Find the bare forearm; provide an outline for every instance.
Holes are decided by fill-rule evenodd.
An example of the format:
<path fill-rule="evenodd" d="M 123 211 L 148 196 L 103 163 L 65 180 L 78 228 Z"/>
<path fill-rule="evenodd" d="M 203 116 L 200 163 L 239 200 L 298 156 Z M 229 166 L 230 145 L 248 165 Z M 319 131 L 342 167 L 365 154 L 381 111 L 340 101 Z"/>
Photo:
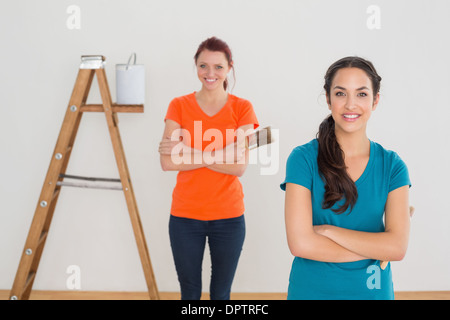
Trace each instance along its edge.
<path fill-rule="evenodd" d="M 230 144 L 224 149 L 208 151 L 201 151 L 185 145 L 180 141 L 173 149 L 170 149 L 171 154 L 161 154 L 161 166 L 166 171 L 184 171 L 207 167 L 211 170 L 221 173 L 238 176 L 242 176 L 247 166 L 248 160 L 248 150 L 244 152 L 244 156 L 237 155 L 234 147 L 235 143 Z M 232 159 L 236 156 L 242 158 L 238 160 Z"/>
<path fill-rule="evenodd" d="M 248 163 L 249 152 L 247 148 L 244 156 L 241 161 L 239 161 L 231 163 L 225 163 L 221 164 L 215 163 L 206 167 L 209 169 L 220 173 L 232 175 L 240 177 L 243 175 L 247 167 Z"/>
<path fill-rule="evenodd" d="M 168 148 L 160 149 L 160 153 L 161 165 L 164 171 L 187 171 L 201 168 L 206 167 L 212 163 L 213 163 L 214 152 L 203 152 L 187 146 L 182 142 L 178 142 L 173 148 L 170 144 Z M 162 146 L 172 143 L 165 140 L 161 144 Z"/>
<path fill-rule="evenodd" d="M 318 233 L 313 227 L 311 194 L 310 190 L 305 187 L 292 183 L 286 183 L 285 208 L 285 216 L 287 240 L 291 253 L 295 256 L 317 261 L 328 262 L 350 262 L 367 259 L 367 258 L 343 247 L 330 239 Z"/>
<path fill-rule="evenodd" d="M 409 239 L 410 223 L 410 217 L 414 211 L 413 208 L 409 208 L 409 186 L 405 185 L 390 192 L 385 206 L 385 232 L 367 232 L 351 230 L 330 225 L 324 225 L 314 226 L 315 232 L 325 236 L 349 250 L 372 259 L 387 261 L 398 261 L 402 260 L 406 253 Z"/>
<path fill-rule="evenodd" d="M 337 226 L 326 226 L 322 233 L 324 236 L 335 242 L 343 247 L 356 253 L 367 257 L 371 259 L 382 260 L 388 260 L 395 261 L 402 260 L 406 250 L 406 248 L 401 239 L 395 234 L 391 232 L 365 232 L 336 227 Z"/>
<path fill-rule="evenodd" d="M 296 244 L 290 244 L 291 252 L 296 256 L 316 261 L 336 263 L 349 262 L 357 261 L 367 259 L 367 258 L 349 250 L 341 246 L 327 237 L 314 233 L 309 236 L 307 240 L 299 239 Z"/>
<path fill-rule="evenodd" d="M 200 163 L 192 161 L 178 162 L 176 162 L 172 161 L 172 157 L 169 155 L 161 155 L 160 158 L 161 165 L 164 171 L 187 171 L 201 168 L 209 166 L 205 162 L 201 161 Z"/>

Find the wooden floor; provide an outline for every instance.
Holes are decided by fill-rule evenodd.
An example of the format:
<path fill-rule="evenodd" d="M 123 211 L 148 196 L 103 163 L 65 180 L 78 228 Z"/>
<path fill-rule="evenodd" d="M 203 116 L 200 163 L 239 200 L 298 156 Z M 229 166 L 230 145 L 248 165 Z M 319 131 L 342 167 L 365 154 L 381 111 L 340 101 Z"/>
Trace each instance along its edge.
<path fill-rule="evenodd" d="M 30 300 L 148 300 L 148 292 L 113 292 L 91 291 L 44 291 L 34 290 L 30 296 Z M 396 292 L 395 294 L 396 300 L 450 300 L 450 291 L 421 291 L 417 292 Z M 231 300 L 286 300 L 286 293 L 231 293 Z M 180 294 L 176 292 L 160 292 L 160 298 L 163 300 L 180 300 Z M 9 300 L 9 290 L 0 290 L 0 300 Z M 205 292 L 201 299 L 209 299 L 209 295 Z"/>

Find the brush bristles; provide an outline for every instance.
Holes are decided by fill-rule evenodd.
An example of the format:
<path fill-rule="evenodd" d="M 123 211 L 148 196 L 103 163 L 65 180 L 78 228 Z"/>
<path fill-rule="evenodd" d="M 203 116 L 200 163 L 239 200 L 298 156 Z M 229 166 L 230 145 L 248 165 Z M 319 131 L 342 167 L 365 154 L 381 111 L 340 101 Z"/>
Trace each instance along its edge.
<path fill-rule="evenodd" d="M 273 142 L 272 139 L 271 131 L 271 127 L 270 126 L 264 128 L 257 131 L 253 134 L 248 137 L 249 140 L 248 143 L 249 150 L 257 148 L 264 145 L 267 145 Z"/>

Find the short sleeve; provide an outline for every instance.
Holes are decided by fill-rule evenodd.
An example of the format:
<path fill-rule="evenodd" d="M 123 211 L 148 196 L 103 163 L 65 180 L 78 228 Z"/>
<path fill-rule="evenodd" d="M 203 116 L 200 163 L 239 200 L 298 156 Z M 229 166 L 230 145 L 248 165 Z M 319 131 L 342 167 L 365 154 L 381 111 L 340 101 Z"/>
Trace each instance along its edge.
<path fill-rule="evenodd" d="M 393 153 L 391 166 L 391 170 L 389 188 L 389 192 L 390 192 L 396 189 L 407 185 L 411 188 L 411 184 L 408 169 L 404 161 L 395 153 Z"/>
<path fill-rule="evenodd" d="M 170 103 L 164 120 L 164 121 L 168 119 L 172 120 L 176 122 L 181 125 L 181 106 L 175 97 Z"/>
<path fill-rule="evenodd" d="M 245 126 L 243 125 L 253 124 L 255 129 L 259 127 L 259 124 L 255 113 L 252 105 L 250 101 L 242 99 L 242 102 L 239 111 L 238 127 Z"/>
<path fill-rule="evenodd" d="M 279 186 L 284 192 L 286 189 L 286 183 L 294 183 L 303 186 L 308 189 L 312 191 L 313 172 L 313 165 L 311 157 L 308 154 L 307 150 L 301 146 L 294 149 L 289 156 L 287 161 L 286 168 L 286 176 L 284 182 Z"/>

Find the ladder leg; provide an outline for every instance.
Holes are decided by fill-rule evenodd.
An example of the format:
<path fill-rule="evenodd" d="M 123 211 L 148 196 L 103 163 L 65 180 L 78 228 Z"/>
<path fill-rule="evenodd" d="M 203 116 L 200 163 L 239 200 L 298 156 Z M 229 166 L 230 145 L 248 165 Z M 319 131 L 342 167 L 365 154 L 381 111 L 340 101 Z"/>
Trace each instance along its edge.
<path fill-rule="evenodd" d="M 58 197 L 59 197 L 60 188 L 56 184 L 59 178 L 59 174 L 64 173 L 67 167 L 75 138 L 81 119 L 80 107 L 86 101 L 90 87 L 94 74 L 93 70 L 81 70 L 80 68 L 75 84 L 74 88 L 59 135 L 44 183 L 35 212 L 28 235 L 10 295 L 10 299 L 28 299 L 30 295 L 48 233 Z"/>
<path fill-rule="evenodd" d="M 160 299 L 158 290 L 144 233 L 140 218 L 127 164 L 119 130 L 117 126 L 117 118 L 116 114 L 112 112 L 112 101 L 104 69 L 97 69 L 96 73 L 105 113 L 117 164 L 130 217 L 142 265 L 148 288 L 150 299 Z"/>

